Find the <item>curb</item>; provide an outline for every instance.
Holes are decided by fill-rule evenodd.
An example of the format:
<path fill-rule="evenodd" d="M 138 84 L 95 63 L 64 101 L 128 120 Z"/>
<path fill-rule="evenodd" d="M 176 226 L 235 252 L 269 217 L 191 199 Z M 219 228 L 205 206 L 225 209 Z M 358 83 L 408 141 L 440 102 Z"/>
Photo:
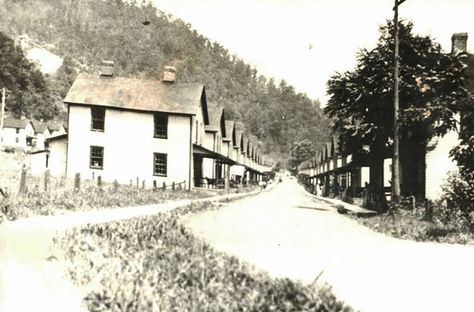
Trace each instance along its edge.
<path fill-rule="evenodd" d="M 354 214 L 358 216 L 363 216 L 374 215 L 378 213 L 375 211 L 370 210 L 351 204 L 338 199 L 334 199 L 320 196 L 312 194 L 305 190 L 306 193 L 311 196 L 318 200 L 322 201 L 334 206 L 336 209 L 337 207 L 337 212 L 341 214 Z"/>

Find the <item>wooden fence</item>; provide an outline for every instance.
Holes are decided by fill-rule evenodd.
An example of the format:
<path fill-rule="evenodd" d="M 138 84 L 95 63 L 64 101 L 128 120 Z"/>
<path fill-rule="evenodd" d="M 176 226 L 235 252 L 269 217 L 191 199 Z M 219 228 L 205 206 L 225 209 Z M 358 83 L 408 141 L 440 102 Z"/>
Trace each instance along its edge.
<path fill-rule="evenodd" d="M 59 189 L 63 190 L 67 189 L 71 189 L 77 192 L 81 190 L 84 186 L 89 187 L 93 186 L 98 188 L 102 188 L 109 185 L 113 191 L 117 191 L 120 185 L 116 180 L 111 183 L 105 183 L 100 175 L 93 180 L 83 180 L 78 172 L 73 179 L 68 179 L 64 177 L 59 178 L 51 176 L 49 170 L 46 170 L 41 177 L 29 175 L 28 169 L 23 165 L 17 178 L 11 178 L 7 185 L 0 185 L 0 196 L 5 197 L 9 196 L 9 194 L 16 194 L 21 195 L 33 190 L 48 192 L 54 189 Z M 131 187 L 143 190 L 150 189 L 154 191 L 164 191 L 168 190 L 173 191 L 181 191 L 186 190 L 186 181 L 174 182 L 170 184 L 163 183 L 159 185 L 156 180 L 153 180 L 151 185 L 146 185 L 146 180 L 140 180 L 138 176 L 135 180 L 136 181 L 130 180 L 129 187 Z"/>

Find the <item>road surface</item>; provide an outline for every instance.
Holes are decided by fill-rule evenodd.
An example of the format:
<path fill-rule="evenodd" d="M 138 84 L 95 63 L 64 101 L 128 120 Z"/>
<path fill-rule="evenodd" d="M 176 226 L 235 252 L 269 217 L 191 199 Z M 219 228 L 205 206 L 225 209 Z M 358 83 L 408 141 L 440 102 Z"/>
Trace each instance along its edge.
<path fill-rule="evenodd" d="M 360 225 L 355 221 L 337 213 L 334 208 L 323 202 L 318 202 L 310 196 L 293 180 L 287 179 L 268 192 L 232 203 L 219 210 L 202 212 L 187 219 L 186 224 L 196 234 L 219 250 L 238 257 L 275 277 L 284 277 L 310 284 L 321 273 L 317 283 L 325 282 L 331 285 L 337 297 L 357 310 L 368 312 L 393 311 L 474 311 L 474 247 L 431 243 L 420 243 L 392 238 L 374 232 Z"/>

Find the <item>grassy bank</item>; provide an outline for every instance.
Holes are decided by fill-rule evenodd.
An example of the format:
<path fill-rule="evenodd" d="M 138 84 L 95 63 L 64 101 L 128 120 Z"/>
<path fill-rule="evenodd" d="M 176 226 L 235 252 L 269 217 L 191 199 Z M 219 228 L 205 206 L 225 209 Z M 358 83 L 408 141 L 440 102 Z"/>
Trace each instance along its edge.
<path fill-rule="evenodd" d="M 0 152 L 0 188 L 7 194 L 6 198 L 0 194 L 0 224 L 5 220 L 14 220 L 25 217 L 37 215 L 51 215 L 64 213 L 70 211 L 85 211 L 93 209 L 111 208 L 155 204 L 184 199 L 193 199 L 213 196 L 225 193 L 225 190 L 197 190 L 186 191 L 177 186 L 174 191 L 169 184 L 165 191 L 160 187 L 155 190 L 143 188 L 141 184 L 122 185 L 102 182 L 99 186 L 97 181 L 89 180 L 81 180 L 79 190 L 75 189 L 74 179 L 41 176 L 41 177 L 31 175 L 30 171 L 26 170 L 24 189 L 20 194 L 20 183 L 22 166 L 29 163 L 28 155 L 20 153 L 10 153 Z M 246 192 L 256 189 L 255 185 L 243 188 L 233 189 L 230 192 Z M 45 188 L 45 179 L 47 179 L 47 188 Z"/>
<path fill-rule="evenodd" d="M 398 207 L 393 207 L 386 213 L 368 217 L 354 217 L 359 222 L 377 232 L 383 233 L 394 237 L 418 241 L 425 241 L 456 244 L 474 244 L 474 234 L 471 227 L 453 210 L 449 210 L 441 205 L 435 205 L 427 210 L 427 206 L 421 205 L 409 210 L 402 205 Z"/>
<path fill-rule="evenodd" d="M 56 246 L 67 260 L 67 267 L 70 277 L 84 292 L 84 302 L 90 311 L 351 311 L 333 297 L 328 289 L 318 290 L 284 279 L 272 279 L 268 276 L 241 262 L 237 259 L 215 251 L 210 246 L 195 238 L 180 222 L 180 216 L 190 212 L 208 208 L 209 204 L 202 204 L 191 208 L 183 208 L 159 216 L 85 227 L 69 232 L 67 236 L 57 240 Z"/>

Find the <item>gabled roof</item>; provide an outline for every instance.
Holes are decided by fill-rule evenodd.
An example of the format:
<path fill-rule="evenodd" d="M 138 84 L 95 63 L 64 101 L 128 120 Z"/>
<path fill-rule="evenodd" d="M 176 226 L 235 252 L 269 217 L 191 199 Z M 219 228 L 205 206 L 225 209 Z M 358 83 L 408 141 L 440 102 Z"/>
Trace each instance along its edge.
<path fill-rule="evenodd" d="M 235 122 L 235 126 L 236 140 L 234 147 L 240 148 L 241 146 L 241 142 L 244 130 L 244 126 L 243 123 L 239 122 Z"/>
<path fill-rule="evenodd" d="M 224 109 L 222 106 L 218 106 L 214 104 L 209 103 L 208 108 L 209 120 L 209 124 L 205 128 L 206 131 L 216 132 L 223 131 L 225 132 L 225 127 L 222 127 L 222 120 L 224 117 Z M 225 133 L 223 133 L 224 137 Z"/>
<path fill-rule="evenodd" d="M 11 117 L 6 117 L 4 120 L 3 127 L 6 128 L 16 128 L 25 129 L 28 124 L 31 122 L 27 119 L 19 119 L 9 116 Z"/>
<path fill-rule="evenodd" d="M 40 133 L 44 133 L 44 132 L 47 128 L 47 123 L 43 122 L 44 121 L 31 120 L 31 122 L 35 131 L 35 132 Z"/>
<path fill-rule="evenodd" d="M 332 136 L 331 145 L 332 143 L 332 151 L 336 154 L 340 153 L 339 152 L 339 136 L 335 134 L 335 135 Z"/>
<path fill-rule="evenodd" d="M 249 144 L 250 154 L 253 158 L 255 157 L 258 145 L 258 141 L 257 137 L 251 134 L 249 134 Z"/>
<path fill-rule="evenodd" d="M 223 139 L 223 140 L 228 141 L 235 143 L 234 138 L 235 140 L 235 122 L 231 120 L 225 120 L 226 135 L 225 136 Z"/>
<path fill-rule="evenodd" d="M 326 142 L 326 146 L 325 149 L 326 147 L 327 158 L 329 159 L 333 156 L 331 152 L 331 144 L 329 141 L 327 144 Z"/>
<path fill-rule="evenodd" d="M 50 131 L 60 131 L 62 127 L 63 128 L 66 129 L 65 123 L 63 121 L 57 120 L 51 120 L 47 122 L 47 126 Z"/>
<path fill-rule="evenodd" d="M 185 84 L 175 83 L 165 83 L 161 81 L 119 77 L 105 77 L 82 73 L 77 76 L 77 77 L 63 102 L 67 104 L 90 105 L 104 106 L 124 109 L 194 115 L 199 112 L 200 103 L 203 105 L 204 123 L 209 125 L 209 119 L 207 113 L 207 105 L 204 85 L 197 83 L 189 83 Z"/>
<path fill-rule="evenodd" d="M 247 154 L 248 146 L 248 138 L 246 134 L 244 132 L 242 135 L 242 148 L 241 152 L 245 154 Z"/>

